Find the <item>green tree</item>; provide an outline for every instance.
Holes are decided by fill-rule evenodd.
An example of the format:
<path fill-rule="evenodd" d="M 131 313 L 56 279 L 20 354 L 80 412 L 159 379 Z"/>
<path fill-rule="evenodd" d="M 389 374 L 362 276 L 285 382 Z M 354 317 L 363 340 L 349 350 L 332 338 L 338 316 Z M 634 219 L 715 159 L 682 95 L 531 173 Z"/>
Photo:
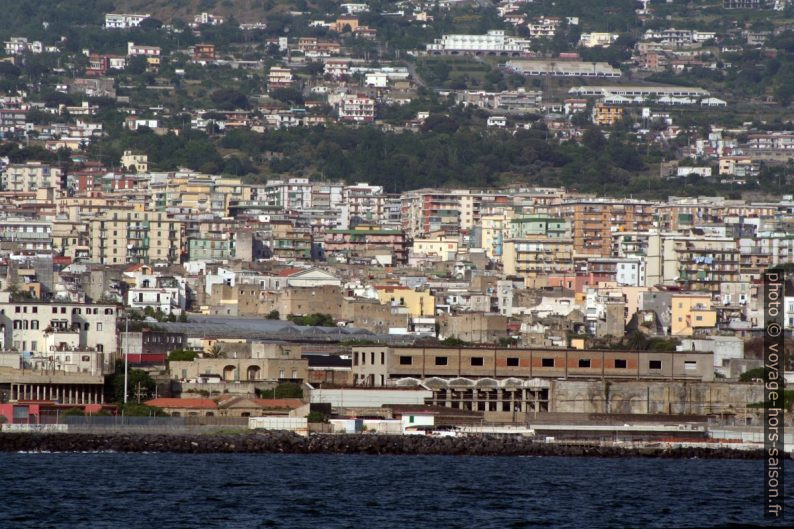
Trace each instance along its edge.
<path fill-rule="evenodd" d="M 148 372 L 138 369 L 129 369 L 128 374 L 128 402 L 136 401 L 140 399 L 141 402 L 150 398 L 154 392 L 156 384 Z M 112 387 L 114 401 L 121 404 L 124 400 L 124 377 L 123 362 L 119 362 L 113 377 Z"/>
<path fill-rule="evenodd" d="M 754 368 L 746 371 L 739 376 L 739 382 L 750 382 L 756 379 L 764 379 L 764 367 L 757 367 L 759 368 Z"/>

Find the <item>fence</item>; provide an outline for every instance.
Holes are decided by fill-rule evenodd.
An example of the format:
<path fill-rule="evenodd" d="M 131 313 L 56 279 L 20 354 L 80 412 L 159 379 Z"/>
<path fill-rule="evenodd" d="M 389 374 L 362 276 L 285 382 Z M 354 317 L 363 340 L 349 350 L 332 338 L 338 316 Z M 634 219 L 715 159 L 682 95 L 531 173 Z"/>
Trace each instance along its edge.
<path fill-rule="evenodd" d="M 60 416 L 60 423 L 67 425 L 68 431 L 74 433 L 155 433 L 162 434 L 185 433 L 204 433 L 217 430 L 230 429 L 246 429 L 248 424 L 248 418 L 240 417 L 146 417 L 124 416 Z"/>

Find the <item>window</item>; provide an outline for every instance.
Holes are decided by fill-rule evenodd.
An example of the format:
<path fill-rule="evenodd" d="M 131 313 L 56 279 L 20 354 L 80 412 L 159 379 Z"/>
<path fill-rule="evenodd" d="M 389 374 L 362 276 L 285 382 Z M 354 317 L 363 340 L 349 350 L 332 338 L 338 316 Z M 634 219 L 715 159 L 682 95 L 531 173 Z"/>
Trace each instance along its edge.
<path fill-rule="evenodd" d="M 578 362 L 578 367 L 581 368 L 590 368 L 591 366 L 591 360 L 589 359 L 579 359 Z"/>
<path fill-rule="evenodd" d="M 684 362 L 684 369 L 687 370 L 695 370 L 697 367 L 697 361 L 692 360 L 688 360 Z"/>
<path fill-rule="evenodd" d="M 97 322 L 99 323 L 96 323 L 96 330 L 98 331 L 102 331 L 103 329 L 103 324 L 101 322 Z"/>
<path fill-rule="evenodd" d="M 435 365 L 438 366 L 445 366 L 448 364 L 448 360 L 446 356 L 439 356 L 435 357 Z"/>
<path fill-rule="evenodd" d="M 618 369 L 623 369 L 627 368 L 627 361 L 624 359 L 616 359 L 615 362 L 615 368 Z"/>
<path fill-rule="evenodd" d="M 375 352 L 371 352 L 370 355 L 370 365 L 375 365 Z"/>
<path fill-rule="evenodd" d="M 471 357 L 470 360 L 471 366 L 482 366 L 484 365 L 484 361 L 483 357 Z"/>
<path fill-rule="evenodd" d="M 81 357 L 81 361 L 86 362 L 90 361 L 90 356 L 86 355 L 84 355 Z"/>
<path fill-rule="evenodd" d="M 508 367 L 518 367 L 519 365 L 519 358 L 517 357 L 507 357 L 506 362 Z"/>
<path fill-rule="evenodd" d="M 696 321 L 702 321 L 703 319 L 702 315 L 698 315 L 695 317 Z"/>
<path fill-rule="evenodd" d="M 555 367 L 555 359 L 553 358 L 542 358 L 542 367 Z"/>
<path fill-rule="evenodd" d="M 662 367 L 662 361 L 660 360 L 650 360 L 648 365 L 649 369 L 661 369 Z"/>
<path fill-rule="evenodd" d="M 381 352 L 380 357 L 380 361 L 381 365 L 384 365 L 385 363 L 385 352 Z"/>
<path fill-rule="evenodd" d="M 399 363 L 401 365 L 412 365 L 412 357 L 410 356 L 400 356 Z"/>

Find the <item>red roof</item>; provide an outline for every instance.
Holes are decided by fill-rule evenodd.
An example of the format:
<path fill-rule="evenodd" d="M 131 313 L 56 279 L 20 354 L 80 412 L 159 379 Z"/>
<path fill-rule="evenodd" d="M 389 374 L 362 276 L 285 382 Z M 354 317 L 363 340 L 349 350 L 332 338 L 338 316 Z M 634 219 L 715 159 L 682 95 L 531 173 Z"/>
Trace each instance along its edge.
<path fill-rule="evenodd" d="M 304 269 L 300 268 L 293 267 L 290 267 L 279 270 L 276 274 L 281 277 L 286 277 L 291 276 L 297 273 L 304 271 Z"/>
<path fill-rule="evenodd" d="M 213 399 L 197 398 L 157 398 L 145 402 L 146 405 L 161 408 L 179 408 L 202 409 L 217 409 L 217 404 Z"/>

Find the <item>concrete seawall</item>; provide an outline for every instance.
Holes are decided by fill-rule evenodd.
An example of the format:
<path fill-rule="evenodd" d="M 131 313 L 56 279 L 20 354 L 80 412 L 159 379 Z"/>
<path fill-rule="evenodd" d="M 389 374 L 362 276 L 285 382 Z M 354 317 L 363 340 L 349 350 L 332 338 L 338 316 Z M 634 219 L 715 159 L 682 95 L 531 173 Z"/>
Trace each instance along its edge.
<path fill-rule="evenodd" d="M 95 451 L 195 453 L 278 453 L 313 454 L 427 455 L 532 456 L 703 458 L 760 459 L 764 456 L 762 450 L 738 450 L 727 448 L 705 448 L 697 447 L 673 448 L 658 446 L 630 447 L 551 443 L 543 443 L 524 438 L 441 437 L 374 435 L 315 435 L 304 437 L 284 432 L 202 435 L 29 433 L 0 433 L 0 452 L 74 452 Z"/>

